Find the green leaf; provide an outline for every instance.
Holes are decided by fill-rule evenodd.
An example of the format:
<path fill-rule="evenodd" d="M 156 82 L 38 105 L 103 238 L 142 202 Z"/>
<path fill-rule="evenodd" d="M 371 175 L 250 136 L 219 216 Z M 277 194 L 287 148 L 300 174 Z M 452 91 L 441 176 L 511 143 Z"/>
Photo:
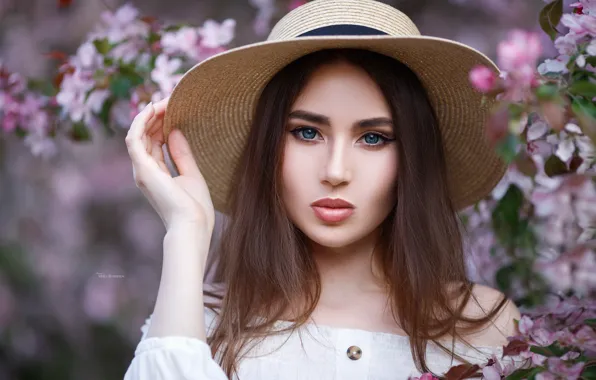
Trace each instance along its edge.
<path fill-rule="evenodd" d="M 545 163 L 545 173 L 550 177 L 554 177 L 560 175 L 566 174 L 569 172 L 565 163 L 555 155 L 551 155 Z"/>
<path fill-rule="evenodd" d="M 541 11 L 539 17 L 539 22 L 541 27 L 550 37 L 554 41 L 558 34 L 556 27 L 559 23 L 562 17 L 563 13 L 563 0 L 555 0 L 545 6 Z"/>
<path fill-rule="evenodd" d="M 93 43 L 95 47 L 100 54 L 105 55 L 111 50 L 111 46 L 107 38 L 103 38 L 105 39 L 97 39 L 93 41 Z"/>
<path fill-rule="evenodd" d="M 537 168 L 535 163 L 529 155 L 523 149 L 514 161 L 518 170 L 525 175 L 533 178 L 537 173 Z"/>
<path fill-rule="evenodd" d="M 499 201 L 493 211 L 492 216 L 492 227 L 499 241 L 504 247 L 513 247 L 527 228 L 522 225 L 520 218 L 520 210 L 524 203 L 524 194 L 516 185 L 510 185 L 506 193 Z"/>
<path fill-rule="evenodd" d="M 20 138 L 22 138 L 26 137 L 29 133 L 27 130 L 27 129 L 20 127 L 22 126 L 17 126 L 14 131 L 15 135 Z"/>
<path fill-rule="evenodd" d="M 517 370 L 511 374 L 505 377 L 506 380 L 515 380 L 534 379 L 536 375 L 544 371 L 546 369 L 542 367 L 536 367 L 538 368 L 521 369 Z"/>
<path fill-rule="evenodd" d="M 581 379 L 586 380 L 596 380 L 596 365 L 591 365 L 589 366 L 584 368 L 581 375 Z"/>
<path fill-rule="evenodd" d="M 29 79 L 27 83 L 28 89 L 32 91 L 41 93 L 42 95 L 50 97 L 56 95 L 58 91 L 52 83 L 48 81 L 44 80 L 33 79 Z"/>
<path fill-rule="evenodd" d="M 129 98 L 131 89 L 142 84 L 144 82 L 144 78 L 139 74 L 135 71 L 135 67 L 131 65 L 121 65 L 119 68 L 119 72 L 115 73 L 110 79 L 110 89 L 113 95 L 118 98 Z"/>
<path fill-rule="evenodd" d="M 572 102 L 572 110 L 584 134 L 591 138 L 592 142 L 596 144 L 596 106 L 591 100 L 575 97 Z"/>
<path fill-rule="evenodd" d="M 115 97 L 120 98 L 129 98 L 130 91 L 133 86 L 132 81 L 127 77 L 123 75 L 119 74 L 114 74 L 110 79 L 110 90 Z"/>
<path fill-rule="evenodd" d="M 536 94 L 539 100 L 551 100 L 558 97 L 559 93 L 559 87 L 555 84 L 550 83 L 546 83 L 539 86 L 536 90 Z"/>
<path fill-rule="evenodd" d="M 588 81 L 579 81 L 572 84 L 569 89 L 570 92 L 576 95 L 579 95 L 587 98 L 590 100 L 596 96 L 596 84 Z"/>
<path fill-rule="evenodd" d="M 561 347 L 555 342 L 549 346 L 545 347 L 534 346 L 530 347 L 530 350 L 535 353 L 548 357 L 554 356 L 559 357 L 565 354 L 570 351 L 570 349 Z"/>
<path fill-rule="evenodd" d="M 0 273 L 7 282 L 10 287 L 20 294 L 30 294 L 39 284 L 34 271 L 33 266 L 27 253 L 20 244 L 10 242 L 0 243 Z M 27 219 L 18 221 L 21 223 L 32 223 L 37 226 L 37 222 Z"/>
<path fill-rule="evenodd" d="M 504 267 L 503 267 L 498 270 L 495 276 L 496 283 L 499 289 L 504 292 L 507 292 L 510 288 L 512 282 L 515 277 L 515 265 L 509 265 Z"/>
<path fill-rule="evenodd" d="M 586 62 L 592 66 L 596 67 L 596 56 L 586 56 Z"/>
<path fill-rule="evenodd" d="M 109 136 L 113 136 L 115 133 L 114 129 L 110 126 L 110 115 L 111 109 L 115 102 L 115 100 L 113 97 L 109 97 L 104 103 L 100 112 L 98 116 L 102 123 L 106 132 Z"/>
<path fill-rule="evenodd" d="M 154 32 L 151 32 L 148 37 L 148 41 L 149 45 L 153 45 L 152 44 L 161 40 L 161 36 L 158 34 Z"/>
<path fill-rule="evenodd" d="M 508 133 L 508 135 L 500 141 L 498 143 L 496 147 L 496 152 L 507 165 L 513 162 L 517 154 L 517 148 L 520 143 L 520 140 L 518 136 L 512 133 Z"/>
<path fill-rule="evenodd" d="M 89 129 L 82 122 L 78 122 L 73 124 L 72 130 L 70 132 L 71 138 L 76 141 L 90 141 L 91 139 L 91 135 Z"/>
<path fill-rule="evenodd" d="M 596 318 L 591 318 L 593 319 L 588 319 L 584 320 L 584 323 L 587 325 L 592 327 L 596 327 Z"/>

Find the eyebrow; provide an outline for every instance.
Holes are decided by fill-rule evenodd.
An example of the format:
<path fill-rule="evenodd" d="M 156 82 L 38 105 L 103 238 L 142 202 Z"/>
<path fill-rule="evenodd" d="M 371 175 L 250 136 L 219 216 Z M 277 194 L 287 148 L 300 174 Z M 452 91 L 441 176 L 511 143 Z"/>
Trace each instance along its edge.
<path fill-rule="evenodd" d="M 295 110 L 289 114 L 289 119 L 301 119 L 313 123 L 328 126 L 330 126 L 330 122 L 329 118 L 323 115 L 318 114 L 301 110 Z M 366 128 L 382 126 L 393 126 L 393 123 L 391 119 L 386 117 L 378 117 L 374 118 L 360 120 L 353 125 L 363 128 Z"/>

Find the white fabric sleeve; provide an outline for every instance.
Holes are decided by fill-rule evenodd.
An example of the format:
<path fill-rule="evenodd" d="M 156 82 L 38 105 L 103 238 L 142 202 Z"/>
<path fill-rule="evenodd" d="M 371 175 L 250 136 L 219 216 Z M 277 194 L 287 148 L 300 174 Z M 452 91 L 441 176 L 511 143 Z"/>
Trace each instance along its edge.
<path fill-rule="evenodd" d="M 151 317 L 149 317 L 141 329 L 142 333 L 141 340 L 135 351 L 135 355 L 125 375 L 124 380 L 227 380 L 225 373 L 212 357 L 210 347 L 203 341 L 199 339 L 180 336 L 160 337 L 154 337 L 146 338 L 147 333 L 150 325 Z M 213 319 L 213 314 L 205 309 L 205 318 L 208 331 Z"/>

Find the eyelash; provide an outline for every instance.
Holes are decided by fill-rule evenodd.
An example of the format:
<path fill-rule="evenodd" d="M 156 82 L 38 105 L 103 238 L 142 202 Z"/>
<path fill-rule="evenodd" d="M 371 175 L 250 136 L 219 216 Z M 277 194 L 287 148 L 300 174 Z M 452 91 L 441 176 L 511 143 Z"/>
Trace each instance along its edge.
<path fill-rule="evenodd" d="M 396 140 L 391 138 L 390 138 L 381 133 L 377 132 L 366 132 L 359 140 L 363 139 L 366 135 L 374 135 L 380 137 L 380 143 L 376 144 L 364 144 L 368 147 L 379 147 L 384 145 L 390 142 Z M 298 127 L 290 131 L 294 137 L 301 141 L 310 142 L 315 141 L 310 139 L 305 139 L 300 136 L 300 132 L 306 130 L 310 130 L 314 131 L 318 136 L 320 133 L 316 128 L 312 127 L 308 127 L 302 126 L 303 127 Z"/>

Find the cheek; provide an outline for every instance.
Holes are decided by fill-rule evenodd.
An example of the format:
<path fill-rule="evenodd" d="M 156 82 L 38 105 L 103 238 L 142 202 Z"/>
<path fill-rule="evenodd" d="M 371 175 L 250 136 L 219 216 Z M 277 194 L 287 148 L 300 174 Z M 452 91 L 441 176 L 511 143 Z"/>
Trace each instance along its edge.
<path fill-rule="evenodd" d="M 317 175 L 311 155 L 304 151 L 305 147 L 296 143 L 291 136 L 286 141 L 284 151 L 282 170 L 283 196 L 287 205 L 290 206 L 300 199 L 308 197 L 308 189 L 313 175 Z"/>
<path fill-rule="evenodd" d="M 396 200 L 397 166 L 397 152 L 392 150 L 387 149 L 387 151 L 366 157 L 362 157 L 359 161 L 359 170 L 362 176 L 362 180 L 359 184 L 362 188 L 362 194 L 368 194 L 369 201 L 375 203 L 371 205 L 376 209 L 386 210 L 392 208 Z"/>

